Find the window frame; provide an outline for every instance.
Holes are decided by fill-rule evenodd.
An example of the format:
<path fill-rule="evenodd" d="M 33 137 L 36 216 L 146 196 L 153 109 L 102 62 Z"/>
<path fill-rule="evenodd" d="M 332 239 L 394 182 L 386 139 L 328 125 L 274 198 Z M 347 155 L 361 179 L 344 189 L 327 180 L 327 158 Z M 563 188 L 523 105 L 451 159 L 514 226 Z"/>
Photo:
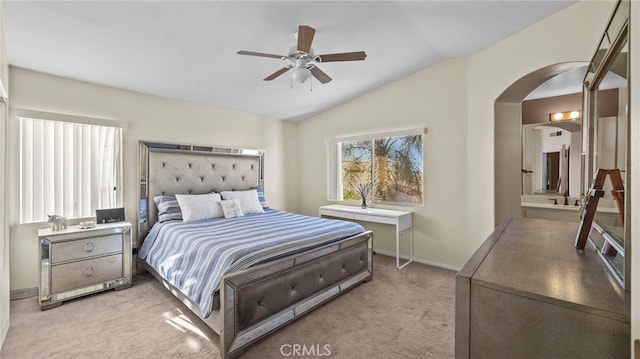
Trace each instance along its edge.
<path fill-rule="evenodd" d="M 123 165 L 124 161 L 123 154 L 123 133 L 127 126 L 127 122 L 119 120 L 106 119 L 40 111 L 25 109 L 16 109 L 16 116 L 20 125 L 19 138 L 20 143 L 19 158 L 20 171 L 19 169 L 20 187 L 19 195 L 20 203 L 19 223 L 22 224 L 47 222 L 47 218 L 36 218 L 32 216 L 29 220 L 24 218 L 24 191 L 29 190 L 25 187 L 24 170 L 23 144 L 25 140 L 24 129 L 24 119 L 71 123 L 82 125 L 110 127 L 118 129 L 116 133 L 117 138 L 115 142 L 118 147 L 117 163 L 115 169 L 115 180 L 114 185 L 115 207 L 122 207 L 124 202 L 123 195 Z M 87 213 L 76 216 L 67 216 L 68 219 L 73 219 L 92 218 L 94 214 L 86 214 Z M 96 208 L 90 209 L 93 213 Z"/>
<path fill-rule="evenodd" d="M 328 150 L 327 173 L 328 176 L 327 195 L 328 200 L 355 205 L 361 202 L 355 200 L 343 199 L 342 153 L 341 144 L 345 142 L 362 141 L 372 141 L 372 145 L 374 140 L 392 137 L 399 137 L 420 135 L 422 142 L 421 150 L 422 160 L 422 189 L 421 200 L 419 203 L 387 201 L 374 200 L 373 187 L 370 190 L 371 192 L 367 199 L 367 204 L 384 205 L 403 207 L 424 207 L 425 199 L 425 188 L 424 165 L 425 156 L 424 151 L 425 137 L 428 132 L 426 127 L 424 128 L 415 128 L 403 130 L 389 131 L 357 135 L 337 137 L 326 141 Z M 372 147 L 371 157 L 371 182 L 374 183 L 375 163 L 375 151 Z"/>

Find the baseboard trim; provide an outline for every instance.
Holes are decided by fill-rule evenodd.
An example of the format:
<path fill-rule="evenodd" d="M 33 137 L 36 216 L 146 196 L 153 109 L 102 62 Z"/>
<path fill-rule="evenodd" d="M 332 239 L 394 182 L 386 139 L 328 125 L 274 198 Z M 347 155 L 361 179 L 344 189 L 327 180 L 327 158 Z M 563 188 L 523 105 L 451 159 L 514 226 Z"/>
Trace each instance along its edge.
<path fill-rule="evenodd" d="M 38 289 L 39 288 L 35 287 L 34 288 L 30 288 L 15 290 L 10 291 L 10 300 L 24 299 L 25 298 L 34 297 L 38 295 Z"/>
<path fill-rule="evenodd" d="M 454 271 L 459 271 L 462 267 L 453 266 L 437 262 L 422 259 L 414 257 L 413 261 L 419 263 L 432 266 L 441 268 Z M 377 254 L 393 257 L 395 258 L 396 254 L 395 252 L 386 251 L 377 249 L 374 248 L 374 252 Z M 402 259 L 407 260 L 409 259 L 408 256 L 400 255 L 399 257 Z"/>

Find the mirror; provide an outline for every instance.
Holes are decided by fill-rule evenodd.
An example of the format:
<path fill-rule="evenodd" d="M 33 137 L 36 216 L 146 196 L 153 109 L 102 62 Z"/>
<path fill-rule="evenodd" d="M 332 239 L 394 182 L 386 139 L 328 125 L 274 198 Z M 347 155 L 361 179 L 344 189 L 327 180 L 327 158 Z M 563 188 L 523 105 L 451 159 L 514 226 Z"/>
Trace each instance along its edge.
<path fill-rule="evenodd" d="M 558 124 L 548 123 L 538 123 L 526 124 L 522 126 L 522 140 L 523 148 L 522 155 L 523 181 L 522 185 L 523 195 L 557 195 L 578 198 L 580 194 L 580 158 L 581 120 L 574 120 L 569 123 Z M 577 149 L 572 152 L 572 148 Z M 573 126 L 565 126 L 569 124 Z"/>
<path fill-rule="evenodd" d="M 574 204 L 585 192 L 582 181 L 582 120 L 579 112 L 576 119 L 570 119 L 569 114 L 582 106 L 582 93 L 572 94 L 525 100 L 522 105 L 522 195 L 568 196 L 568 204 Z M 607 168 L 615 168 L 614 164 L 622 161 L 621 148 L 623 143 L 618 140 L 622 133 L 615 135 L 622 127 L 620 123 L 623 117 L 618 115 L 623 111 L 618 104 L 622 100 L 619 96 L 620 87 L 625 80 L 620 76 L 613 73 L 605 77 L 598 90 L 598 129 L 593 134 L 598 137 L 600 166 Z M 565 72 L 549 81 L 555 81 L 554 87 L 559 88 L 581 83 L 577 76 L 584 78 L 587 66 Z M 552 121 L 552 117 L 558 113 L 564 114 L 567 119 Z M 557 152 L 560 157 L 559 162 L 551 158 Z M 557 172 L 558 182 L 553 180 Z"/>
<path fill-rule="evenodd" d="M 626 189 L 627 157 L 627 144 L 628 124 L 627 107 L 628 97 L 627 72 L 628 44 L 625 36 L 624 43 L 616 53 L 607 70 L 607 74 L 597 86 L 593 95 L 597 103 L 602 106 L 602 92 L 613 84 L 618 89 L 618 97 L 616 102 L 608 104 L 617 107 L 618 116 L 607 117 L 595 116 L 589 120 L 593 122 L 594 139 L 592 143 L 593 149 L 593 175 L 600 169 L 615 169 L 619 170 L 622 186 Z M 600 255 L 621 285 L 625 285 L 625 259 L 624 196 L 624 192 L 620 192 L 620 188 L 613 188 L 611 174 L 604 184 L 604 195 L 599 201 L 608 204 L 617 210 L 612 211 L 600 205 L 597 209 L 590 238 L 599 250 Z"/>
<path fill-rule="evenodd" d="M 574 205 L 581 195 L 581 167 L 582 95 L 580 89 L 587 69 L 586 65 L 562 73 L 542 84 L 528 95 L 522 103 L 522 134 L 522 204 L 543 203 L 554 204 L 548 200 Z M 568 198 L 564 201 L 563 196 Z"/>
<path fill-rule="evenodd" d="M 584 123 L 582 137 L 582 161 L 584 165 L 582 192 L 588 194 L 596 175 L 601 170 L 608 170 L 588 238 L 589 243 L 598 250 L 598 254 L 614 278 L 625 290 L 630 291 L 630 229 L 631 223 L 629 214 L 630 204 L 625 199 L 628 195 L 629 188 L 627 188 L 629 169 L 628 161 L 629 149 L 627 145 L 629 140 L 628 103 L 629 98 L 628 75 L 629 64 L 628 57 L 628 2 L 619 2 L 589 66 L 584 82 Z M 603 114 L 603 108 L 615 109 L 615 116 Z M 616 91 L 616 98 L 607 98 L 607 92 Z"/>

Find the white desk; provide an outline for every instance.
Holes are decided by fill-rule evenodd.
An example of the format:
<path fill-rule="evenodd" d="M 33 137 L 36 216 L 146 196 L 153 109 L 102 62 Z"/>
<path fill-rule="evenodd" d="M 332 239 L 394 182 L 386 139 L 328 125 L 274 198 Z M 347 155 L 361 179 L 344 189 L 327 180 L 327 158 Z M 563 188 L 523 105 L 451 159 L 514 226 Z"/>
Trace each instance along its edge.
<path fill-rule="evenodd" d="M 353 206 L 335 205 L 320 206 L 320 216 L 326 216 L 378 223 L 389 224 L 394 225 L 396 229 L 396 266 L 399 270 L 414 260 L 414 248 L 412 222 L 412 212 L 372 208 L 363 209 Z M 400 232 L 408 229 L 410 230 L 410 253 L 408 261 L 400 265 L 399 243 L 400 237 Z"/>

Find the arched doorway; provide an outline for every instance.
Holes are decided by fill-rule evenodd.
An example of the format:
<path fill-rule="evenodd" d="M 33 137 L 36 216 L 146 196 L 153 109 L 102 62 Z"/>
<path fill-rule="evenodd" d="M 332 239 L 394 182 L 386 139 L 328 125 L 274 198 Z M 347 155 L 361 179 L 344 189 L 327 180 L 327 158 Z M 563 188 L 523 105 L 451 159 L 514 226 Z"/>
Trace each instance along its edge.
<path fill-rule="evenodd" d="M 588 64 L 585 62 L 566 62 L 547 66 L 532 72 L 522 77 L 509 86 L 496 100 L 494 104 L 494 209 L 495 226 L 512 217 L 521 218 L 521 204 L 522 178 L 521 151 L 522 101 L 529 93 L 548 80 L 564 72 Z"/>

